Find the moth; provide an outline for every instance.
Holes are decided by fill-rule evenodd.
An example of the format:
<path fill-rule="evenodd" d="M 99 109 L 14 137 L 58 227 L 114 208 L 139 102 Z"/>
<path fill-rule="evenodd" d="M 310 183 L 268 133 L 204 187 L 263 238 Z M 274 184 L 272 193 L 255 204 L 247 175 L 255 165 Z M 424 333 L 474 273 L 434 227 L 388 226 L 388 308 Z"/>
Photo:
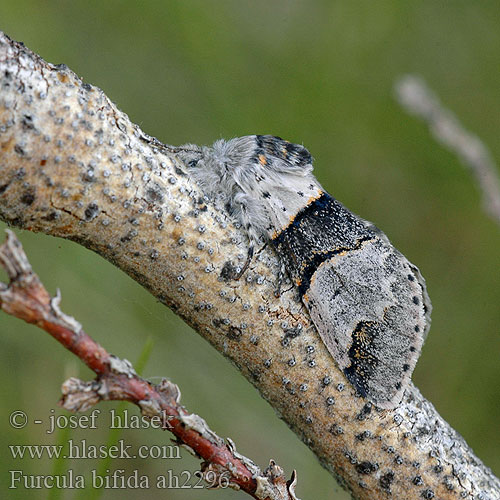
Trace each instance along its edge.
<path fill-rule="evenodd" d="M 219 140 L 210 147 L 187 145 L 178 149 L 178 154 L 188 166 L 190 174 L 202 191 L 219 209 L 227 211 L 242 227 L 248 236 L 250 259 L 255 248 L 269 242 L 274 247 L 309 312 L 323 342 L 345 376 L 361 396 L 383 409 L 394 408 L 399 403 L 408 384 L 429 328 L 431 307 L 424 280 L 418 268 L 409 262 L 390 242 L 386 235 L 371 223 L 355 215 L 324 190 L 313 175 L 312 157 L 307 149 L 274 136 L 252 135 L 228 140 Z"/>

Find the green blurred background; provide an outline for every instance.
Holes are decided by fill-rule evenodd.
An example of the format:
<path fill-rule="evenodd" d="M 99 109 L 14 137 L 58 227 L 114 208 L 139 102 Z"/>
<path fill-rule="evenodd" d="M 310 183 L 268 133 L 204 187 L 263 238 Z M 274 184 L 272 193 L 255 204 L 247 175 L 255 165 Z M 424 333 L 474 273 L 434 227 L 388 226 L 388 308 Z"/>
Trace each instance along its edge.
<path fill-rule="evenodd" d="M 307 146 L 315 158 L 315 172 L 323 186 L 355 212 L 376 223 L 425 275 L 434 307 L 432 328 L 413 378 L 417 386 L 496 474 L 500 474 L 500 251 L 500 228 L 483 212 L 474 182 L 455 157 L 433 141 L 424 124 L 404 113 L 392 98 L 393 83 L 401 73 L 419 73 L 466 125 L 488 144 L 494 157 L 500 160 L 500 10 L 496 1 L 413 2 L 395 1 L 164 1 L 81 1 L 4 0 L 0 7 L 0 29 L 53 63 L 65 63 L 88 82 L 98 86 L 147 132 L 170 144 L 201 143 L 252 133 L 275 134 Z M 180 320 L 119 270 L 78 245 L 38 234 L 18 233 L 35 268 L 51 292 L 62 289 L 64 311 L 76 317 L 91 334 L 116 354 L 134 361 L 149 336 L 155 345 L 144 375 L 169 377 L 181 386 L 185 406 L 203 416 L 220 435 L 232 437 L 240 450 L 264 467 L 272 457 L 288 471 L 298 469 L 298 495 L 303 498 L 348 498 L 332 478 L 232 366 Z M 70 375 L 91 378 L 91 374 L 43 332 L 2 314 L 0 318 L 2 395 L 1 401 L 2 497 L 26 498 L 26 489 L 8 490 L 9 470 L 22 470 L 29 474 L 50 474 L 54 465 L 47 460 L 13 460 L 6 444 L 51 444 L 58 439 L 33 423 L 20 431 L 9 427 L 8 414 L 21 408 L 32 418 L 48 419 L 58 399 L 61 382 Z M 151 490 L 108 489 L 101 498 L 167 498 L 171 499 L 246 498 L 244 494 L 223 489 L 213 493 L 192 489 Z M 185 452 L 183 460 L 113 461 L 112 468 L 148 474 L 150 478 L 167 471 L 196 470 L 197 461 Z M 152 430 L 127 432 L 123 438 L 132 445 L 169 443 L 167 434 Z M 98 431 L 75 431 L 72 439 L 104 444 L 106 414 Z M 96 466 L 95 461 L 77 461 L 61 465 L 78 473 Z M 29 498 L 47 498 L 47 490 L 31 490 Z M 61 498 L 73 498 L 70 490 Z"/>

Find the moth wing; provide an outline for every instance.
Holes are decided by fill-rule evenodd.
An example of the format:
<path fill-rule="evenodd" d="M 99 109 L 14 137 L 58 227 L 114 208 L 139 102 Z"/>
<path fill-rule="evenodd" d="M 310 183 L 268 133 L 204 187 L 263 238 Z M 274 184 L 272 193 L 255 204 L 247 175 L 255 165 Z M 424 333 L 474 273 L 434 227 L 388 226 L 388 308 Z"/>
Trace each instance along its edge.
<path fill-rule="evenodd" d="M 341 369 L 360 395 L 382 408 L 393 408 L 398 404 L 409 381 L 422 347 L 426 325 L 424 301 L 425 289 L 420 285 L 414 267 L 385 239 L 376 236 L 356 249 L 337 254 L 320 265 L 311 279 L 311 283 L 304 300 L 323 341 Z"/>
<path fill-rule="evenodd" d="M 405 259 L 408 265 L 414 274 L 418 284 L 419 284 L 422 294 L 422 299 L 424 308 L 425 318 L 425 323 L 423 333 L 423 341 L 425 341 L 431 326 L 431 318 L 432 306 L 430 298 L 428 294 L 425 280 L 420 271 L 418 267 L 414 265 L 410 262 L 402 255 L 400 256 Z"/>
<path fill-rule="evenodd" d="M 431 326 L 431 320 L 432 304 L 427 289 L 426 282 L 418 267 L 407 260 L 405 256 L 392 246 L 392 244 L 386 234 L 371 222 L 360 218 L 365 225 L 367 227 L 372 231 L 387 245 L 393 248 L 394 252 L 408 265 L 413 273 L 421 289 L 422 298 L 425 315 L 425 322 L 423 334 L 423 340 L 425 341 Z"/>

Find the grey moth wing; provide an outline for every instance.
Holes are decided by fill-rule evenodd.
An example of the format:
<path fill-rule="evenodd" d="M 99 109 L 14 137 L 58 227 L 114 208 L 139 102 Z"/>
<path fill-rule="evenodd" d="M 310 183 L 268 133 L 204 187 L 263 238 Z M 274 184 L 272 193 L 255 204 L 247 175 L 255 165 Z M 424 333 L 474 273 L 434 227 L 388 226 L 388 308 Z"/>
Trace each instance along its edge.
<path fill-rule="evenodd" d="M 355 251 L 333 257 L 318 268 L 308 290 L 303 299 L 323 341 L 341 369 L 360 395 L 382 408 L 393 408 L 399 403 L 408 384 L 421 350 L 426 328 L 422 289 L 410 264 L 391 248 L 382 244 L 376 239 L 366 243 Z"/>
<path fill-rule="evenodd" d="M 394 252 L 398 254 L 400 258 L 404 260 L 410 268 L 414 275 L 421 290 L 423 307 L 424 307 L 425 318 L 425 322 L 423 334 L 423 342 L 426 338 L 430 329 L 431 321 L 432 304 L 427 290 L 426 282 L 419 269 L 419 268 L 407 260 L 405 256 L 392 246 L 391 242 L 385 234 L 371 222 L 361 219 L 365 225 L 373 231 L 383 242 L 394 250 Z"/>
<path fill-rule="evenodd" d="M 298 213 L 291 225 L 278 235 L 275 241 L 280 255 L 284 256 L 288 268 L 299 287 L 299 292 L 326 347 L 340 368 L 359 394 L 381 408 L 394 408 L 400 401 L 409 382 L 430 323 L 430 304 L 422 275 L 401 253 L 394 248 L 386 236 L 374 226 L 353 214 L 326 192 Z"/>

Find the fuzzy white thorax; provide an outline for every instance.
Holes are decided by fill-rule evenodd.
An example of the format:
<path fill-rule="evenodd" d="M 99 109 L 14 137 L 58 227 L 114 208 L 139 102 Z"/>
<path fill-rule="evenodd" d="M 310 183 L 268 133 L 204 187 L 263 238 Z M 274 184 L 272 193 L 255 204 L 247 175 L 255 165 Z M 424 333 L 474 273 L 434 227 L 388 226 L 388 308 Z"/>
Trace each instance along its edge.
<path fill-rule="evenodd" d="M 323 190 L 312 173 L 313 168 L 311 163 L 303 164 L 292 163 L 283 157 L 268 151 L 259 152 L 256 136 L 247 136 L 228 140 L 219 140 L 210 147 L 184 146 L 180 154 L 190 169 L 190 174 L 206 196 L 221 210 L 226 210 L 244 228 L 253 244 L 268 240 L 288 226 L 295 215 L 308 204 L 310 199 L 319 197 Z"/>

